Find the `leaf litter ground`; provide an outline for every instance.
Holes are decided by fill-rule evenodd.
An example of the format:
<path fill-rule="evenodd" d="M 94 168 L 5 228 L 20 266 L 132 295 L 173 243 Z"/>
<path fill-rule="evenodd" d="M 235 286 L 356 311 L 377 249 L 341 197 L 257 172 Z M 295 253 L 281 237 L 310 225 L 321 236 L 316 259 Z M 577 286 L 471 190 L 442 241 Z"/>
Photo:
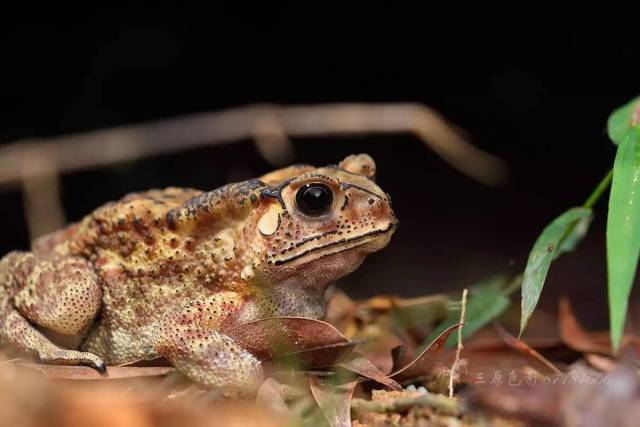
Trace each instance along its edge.
<path fill-rule="evenodd" d="M 507 331 L 517 331 L 518 312 L 503 305 L 509 291 L 509 281 L 498 277 L 472 289 L 464 331 L 464 346 L 460 360 L 455 361 L 455 336 L 459 326 L 460 305 L 454 296 L 438 295 L 409 299 L 382 296 L 355 302 L 338 292 L 330 303 L 326 321 L 292 317 L 263 319 L 224 331 L 264 361 L 267 379 L 253 399 L 229 399 L 222 393 L 199 389 L 161 360 L 133 365 L 109 367 L 107 375 L 101 375 L 90 368 L 46 365 L 6 356 L 0 364 L 0 425 L 28 426 L 76 425 L 81 426 L 125 425 L 137 426 L 210 425 L 328 425 L 335 426 L 420 425 L 465 426 L 488 425 L 634 425 L 640 415 L 640 384 L 637 373 L 638 337 L 625 335 L 621 353 L 613 354 L 606 332 L 589 332 L 582 328 L 568 301 L 562 299 L 557 320 L 538 312 L 534 315 L 522 340 Z M 456 389 L 453 400 L 445 395 L 452 375 Z"/>

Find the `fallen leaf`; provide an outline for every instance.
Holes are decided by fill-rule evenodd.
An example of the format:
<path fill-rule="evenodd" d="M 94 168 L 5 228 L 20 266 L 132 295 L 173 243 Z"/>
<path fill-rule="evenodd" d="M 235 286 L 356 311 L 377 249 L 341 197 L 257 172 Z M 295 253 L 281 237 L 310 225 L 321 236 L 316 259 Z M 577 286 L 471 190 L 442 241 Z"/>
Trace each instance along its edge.
<path fill-rule="evenodd" d="M 311 376 L 310 381 L 311 391 L 315 400 L 322 411 L 325 418 L 331 427 L 351 427 L 351 403 L 353 394 L 357 381 L 355 380 L 342 384 L 336 385 L 327 379 L 319 377 Z"/>
<path fill-rule="evenodd" d="M 344 334 L 350 338 L 357 329 L 355 322 L 357 306 L 355 302 L 351 299 L 342 291 L 335 291 L 328 303 L 324 320 L 335 327 Z"/>
<path fill-rule="evenodd" d="M 460 323 L 450 327 L 443 332 L 432 342 L 415 358 L 405 366 L 388 375 L 390 377 L 398 382 L 422 376 L 428 373 L 433 365 L 435 357 L 441 353 L 450 334 L 463 325 Z"/>
<path fill-rule="evenodd" d="M 524 341 L 515 337 L 507 332 L 506 330 L 497 324 L 494 325 L 498 333 L 509 347 L 518 351 L 542 365 L 549 371 L 555 374 L 560 374 L 561 372 L 557 367 Z"/>
<path fill-rule="evenodd" d="M 579 352 L 590 353 L 611 354 L 611 350 L 610 341 L 608 333 L 589 333 L 582 328 L 574 314 L 568 299 L 564 297 L 559 301 L 559 328 L 562 341 L 569 347 L 574 350 Z"/>
<path fill-rule="evenodd" d="M 301 367 L 314 368 L 330 367 L 340 358 L 350 353 L 355 343 L 351 342 L 333 326 L 320 320 L 298 317 L 272 317 L 246 323 L 228 329 L 223 332 L 231 337 L 242 347 L 261 360 L 268 361 L 287 359 Z"/>
<path fill-rule="evenodd" d="M 618 362 L 614 359 L 610 357 L 603 356 L 599 354 L 585 354 L 584 357 L 585 361 L 592 367 L 602 372 L 609 373 L 614 371 L 618 366 Z"/>
<path fill-rule="evenodd" d="M 605 375 L 580 366 L 576 367 L 566 374 L 550 378 L 546 381 L 531 383 L 522 382 L 517 385 L 510 384 L 506 381 L 480 388 L 469 388 L 467 392 L 461 396 L 471 410 L 483 410 L 487 413 L 495 413 L 526 422 L 531 425 L 585 426 L 585 427 L 608 426 L 637 426 L 640 415 L 640 400 L 638 394 L 639 381 L 634 368 L 622 365 L 613 372 Z"/>
<path fill-rule="evenodd" d="M 113 380 L 133 378 L 166 376 L 168 374 L 175 371 L 175 368 L 162 366 L 154 367 L 140 367 L 108 366 L 106 374 L 101 374 L 91 368 L 83 366 L 74 366 L 52 365 L 29 363 L 19 363 L 18 366 L 38 371 L 43 374 L 46 378 L 53 379 L 78 380 Z"/>
<path fill-rule="evenodd" d="M 395 390 L 402 390 L 402 386 L 378 369 L 374 364 L 361 354 L 357 352 L 353 352 L 345 359 L 336 365 L 341 367 L 364 377 L 368 379 L 373 380 Z"/>

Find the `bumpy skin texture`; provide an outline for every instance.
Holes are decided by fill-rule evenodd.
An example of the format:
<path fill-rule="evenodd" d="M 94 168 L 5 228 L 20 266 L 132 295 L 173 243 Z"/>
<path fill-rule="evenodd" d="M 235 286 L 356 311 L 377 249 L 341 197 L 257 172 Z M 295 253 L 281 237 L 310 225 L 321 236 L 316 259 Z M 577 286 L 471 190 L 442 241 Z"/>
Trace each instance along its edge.
<path fill-rule="evenodd" d="M 173 188 L 132 194 L 97 209 L 80 222 L 34 241 L 31 252 L 11 252 L 0 261 L 0 339 L 49 363 L 84 364 L 103 370 L 105 364 L 120 364 L 163 356 L 190 378 L 204 386 L 244 392 L 255 389 L 263 377 L 259 361 L 224 334 L 225 328 L 268 316 L 300 316 L 320 318 L 324 315 L 328 286 L 357 268 L 367 255 L 386 246 L 397 224 L 389 198 L 374 182 L 375 164 L 367 154 L 348 156 L 337 166 L 318 168 L 306 165 L 292 166 L 246 182 L 231 184 L 210 192 Z M 332 194 L 331 204 L 320 214 L 306 215 L 297 203 L 296 194 L 307 185 L 323 184 Z"/>

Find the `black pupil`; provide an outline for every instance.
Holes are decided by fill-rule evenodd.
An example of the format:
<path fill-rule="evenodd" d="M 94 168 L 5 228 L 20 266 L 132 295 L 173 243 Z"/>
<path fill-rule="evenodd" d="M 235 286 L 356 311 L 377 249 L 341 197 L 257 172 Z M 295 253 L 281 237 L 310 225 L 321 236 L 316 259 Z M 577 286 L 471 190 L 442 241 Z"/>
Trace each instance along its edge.
<path fill-rule="evenodd" d="M 331 190 L 324 184 L 307 184 L 298 190 L 296 197 L 296 203 L 301 212 L 308 215 L 320 215 L 326 213 L 331 207 L 333 200 L 333 195 Z"/>

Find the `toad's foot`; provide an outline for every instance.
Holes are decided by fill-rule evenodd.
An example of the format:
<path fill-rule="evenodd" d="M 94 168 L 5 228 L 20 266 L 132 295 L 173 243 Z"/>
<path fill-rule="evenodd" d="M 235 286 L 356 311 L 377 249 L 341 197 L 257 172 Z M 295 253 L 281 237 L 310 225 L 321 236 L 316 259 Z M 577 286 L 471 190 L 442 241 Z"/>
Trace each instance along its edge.
<path fill-rule="evenodd" d="M 72 350 L 67 350 L 58 348 L 54 348 L 53 351 L 47 351 L 38 355 L 39 360 L 45 363 L 59 365 L 82 365 L 90 367 L 102 374 L 106 372 L 106 366 L 103 360 L 98 356 L 91 353 Z"/>

